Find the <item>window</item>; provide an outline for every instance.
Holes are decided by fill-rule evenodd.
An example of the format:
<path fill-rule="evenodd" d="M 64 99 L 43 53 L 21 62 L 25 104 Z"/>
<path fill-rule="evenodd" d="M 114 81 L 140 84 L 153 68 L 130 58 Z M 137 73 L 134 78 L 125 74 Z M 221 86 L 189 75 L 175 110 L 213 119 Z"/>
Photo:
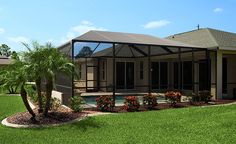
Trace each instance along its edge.
<path fill-rule="evenodd" d="M 143 65 L 143 61 L 140 61 L 140 78 L 142 81 L 143 78 L 144 72 L 143 69 L 144 71 Z"/>
<path fill-rule="evenodd" d="M 102 80 L 105 80 L 105 61 L 102 61 Z"/>

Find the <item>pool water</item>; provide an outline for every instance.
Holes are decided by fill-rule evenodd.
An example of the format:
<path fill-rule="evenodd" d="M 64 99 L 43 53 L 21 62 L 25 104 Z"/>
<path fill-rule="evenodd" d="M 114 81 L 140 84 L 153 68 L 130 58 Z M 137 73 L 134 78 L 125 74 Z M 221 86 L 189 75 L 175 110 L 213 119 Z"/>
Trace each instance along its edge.
<path fill-rule="evenodd" d="M 99 96 L 83 96 L 84 101 L 85 99 L 86 104 L 95 105 L 96 105 L 96 98 Z M 127 97 L 125 96 L 116 96 L 116 104 L 124 104 L 124 97 Z M 157 102 L 161 102 L 166 101 L 164 97 L 158 97 L 157 100 L 158 98 Z M 137 96 L 139 100 L 140 103 L 142 104 L 143 101 L 142 96 Z"/>

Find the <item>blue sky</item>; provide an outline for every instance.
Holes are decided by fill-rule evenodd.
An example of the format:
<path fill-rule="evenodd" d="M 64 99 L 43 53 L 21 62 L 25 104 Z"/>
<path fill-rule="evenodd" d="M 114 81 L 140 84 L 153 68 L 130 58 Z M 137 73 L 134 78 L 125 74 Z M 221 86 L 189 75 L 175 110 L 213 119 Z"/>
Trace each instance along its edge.
<path fill-rule="evenodd" d="M 19 51 L 26 50 L 19 42 L 30 42 L 33 40 L 37 40 L 42 43 L 50 41 L 56 46 L 61 44 L 74 37 L 78 36 L 91 29 L 125 32 L 149 34 L 160 37 L 165 37 L 172 34 L 196 29 L 197 24 L 200 24 L 200 27 L 208 27 L 232 32 L 236 33 L 236 1 L 234 0 L 128 0 L 85 0 L 83 1 L 77 0 L 5 0 L 0 0 L 0 44 L 5 43 L 10 46 L 13 50 Z"/>

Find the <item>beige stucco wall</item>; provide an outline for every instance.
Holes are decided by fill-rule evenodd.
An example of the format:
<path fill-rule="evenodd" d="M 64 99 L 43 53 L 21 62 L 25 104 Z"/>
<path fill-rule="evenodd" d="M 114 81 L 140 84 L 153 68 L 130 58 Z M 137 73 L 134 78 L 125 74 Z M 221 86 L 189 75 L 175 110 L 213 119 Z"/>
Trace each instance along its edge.
<path fill-rule="evenodd" d="M 148 59 L 146 58 L 138 58 L 134 59 L 128 58 L 116 58 L 116 62 L 134 62 L 134 67 L 135 71 L 134 76 L 134 81 L 135 85 L 139 86 L 142 85 L 148 85 Z M 168 62 L 168 83 L 169 85 L 173 85 L 173 62 L 177 62 L 178 60 L 178 54 L 172 54 L 174 55 L 159 56 L 151 57 L 151 62 L 159 62 L 163 61 Z M 111 57 L 104 61 L 106 61 L 106 68 L 107 78 L 106 76 L 107 82 L 107 86 L 112 85 L 113 79 L 112 75 L 113 73 L 113 62 Z M 181 57 L 182 61 L 191 61 L 192 59 L 192 54 L 190 51 L 189 53 L 185 53 L 181 54 Z M 194 52 L 195 61 L 206 58 L 205 57 L 205 52 Z M 144 78 L 142 79 L 139 78 L 140 73 L 139 69 L 140 61 L 143 61 L 144 65 Z M 194 64 L 195 66 L 195 82 L 199 81 L 198 80 L 198 64 Z M 146 87 L 135 87 L 134 90 L 142 91 L 146 91 L 149 89 Z M 105 82 L 100 82 L 100 85 L 105 85 Z M 125 90 L 118 90 L 121 91 L 127 91 Z M 169 87 L 169 89 L 172 89 L 172 87 Z M 101 70 L 100 72 L 100 77 L 101 75 Z M 104 91 L 106 90 L 104 89 L 103 89 Z"/>

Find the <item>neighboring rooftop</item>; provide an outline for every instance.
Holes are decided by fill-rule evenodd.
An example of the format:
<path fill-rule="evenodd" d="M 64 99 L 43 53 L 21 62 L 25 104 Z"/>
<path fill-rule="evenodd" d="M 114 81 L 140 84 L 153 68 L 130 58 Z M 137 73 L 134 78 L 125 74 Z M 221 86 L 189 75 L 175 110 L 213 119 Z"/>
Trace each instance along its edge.
<path fill-rule="evenodd" d="M 227 50 L 236 50 L 236 35 L 235 33 L 227 32 L 220 30 L 213 29 L 209 28 L 202 28 L 202 29 L 190 31 L 182 33 L 172 35 L 168 37 L 167 38 L 167 39 L 172 40 L 179 42 L 188 43 L 186 44 L 196 45 L 201 47 L 205 47 L 213 49 L 218 48 L 218 49 Z"/>
<path fill-rule="evenodd" d="M 0 55 L 0 65 L 7 65 L 11 63 L 11 59 L 5 56 Z"/>

